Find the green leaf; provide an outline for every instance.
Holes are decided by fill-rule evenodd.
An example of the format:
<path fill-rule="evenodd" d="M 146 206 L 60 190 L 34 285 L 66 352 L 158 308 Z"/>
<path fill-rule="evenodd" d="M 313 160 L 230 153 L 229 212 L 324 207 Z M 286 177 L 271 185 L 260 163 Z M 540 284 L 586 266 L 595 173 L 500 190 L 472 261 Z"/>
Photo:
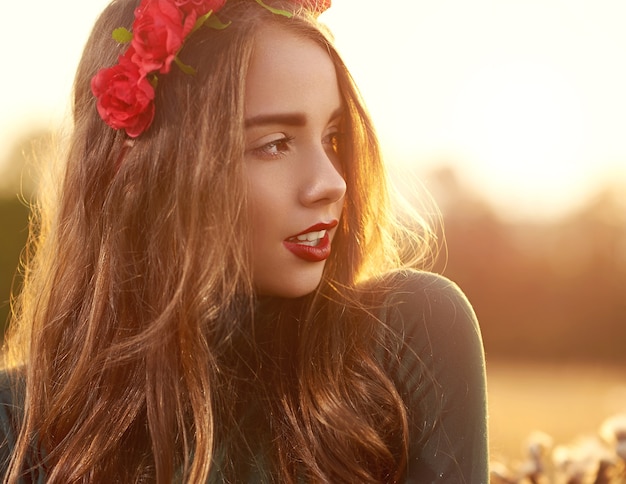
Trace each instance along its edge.
<path fill-rule="evenodd" d="M 133 35 L 130 31 L 123 27 L 115 29 L 112 33 L 112 38 L 119 43 L 123 44 L 128 43 L 132 41 Z"/>
<path fill-rule="evenodd" d="M 191 33 L 193 33 L 203 26 L 208 18 L 212 15 L 213 11 L 212 10 L 210 11 L 204 15 L 199 17 L 196 21 L 192 29 Z"/>
<path fill-rule="evenodd" d="M 192 67 L 184 63 L 176 56 L 174 60 L 177 66 L 186 74 L 190 75 L 194 75 L 196 74 L 196 70 Z"/>
<path fill-rule="evenodd" d="M 217 30 L 222 30 L 228 27 L 231 23 L 232 22 L 224 23 L 216 16 L 218 15 L 212 15 L 205 20 L 206 25 L 210 28 Z"/>
<path fill-rule="evenodd" d="M 153 75 L 152 75 L 147 78 L 155 91 L 158 85 L 158 78 L 155 74 Z"/>
<path fill-rule="evenodd" d="M 266 9 L 275 14 L 287 17 L 287 18 L 291 18 L 293 16 L 290 12 L 283 10 L 274 8 L 265 4 L 262 0 L 256 0 L 257 3 Z"/>

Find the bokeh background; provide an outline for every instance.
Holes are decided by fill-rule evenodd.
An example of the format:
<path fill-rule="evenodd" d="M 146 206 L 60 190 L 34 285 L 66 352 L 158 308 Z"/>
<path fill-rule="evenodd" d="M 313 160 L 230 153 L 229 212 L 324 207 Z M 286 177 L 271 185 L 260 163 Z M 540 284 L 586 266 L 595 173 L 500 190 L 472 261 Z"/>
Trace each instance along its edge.
<path fill-rule="evenodd" d="M 544 430 L 560 443 L 595 431 L 604 418 L 626 409 L 626 148 L 626 2 L 619 0 L 399 0 L 337 0 L 324 15 L 376 121 L 389 165 L 409 194 L 415 186 L 405 180 L 418 180 L 435 198 L 443 214 L 448 254 L 439 261 L 436 269 L 459 283 L 474 305 L 482 326 L 488 366 L 492 455 L 522 459 L 524 438 L 534 429 Z M 35 194 L 37 168 L 32 154 L 45 161 L 51 152 L 47 144 L 50 135 L 67 132 L 69 102 L 73 73 L 91 25 L 108 0 L 7 1 L 0 9 L 0 45 L 4 45 L 0 81 L 0 326 L 8 319 L 10 286 L 20 284 L 15 271 L 27 235 L 28 203 Z"/>

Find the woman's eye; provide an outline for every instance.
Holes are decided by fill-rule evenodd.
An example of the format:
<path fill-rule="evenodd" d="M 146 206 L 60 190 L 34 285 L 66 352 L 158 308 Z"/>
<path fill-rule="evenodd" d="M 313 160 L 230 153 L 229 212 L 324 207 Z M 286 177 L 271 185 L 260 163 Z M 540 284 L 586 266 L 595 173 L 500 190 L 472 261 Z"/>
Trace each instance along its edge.
<path fill-rule="evenodd" d="M 278 139 L 273 140 L 251 150 L 252 154 L 253 154 L 262 158 L 276 158 L 282 156 L 290 150 L 290 144 L 294 137 L 285 136 Z"/>
<path fill-rule="evenodd" d="M 333 153 L 339 155 L 342 149 L 344 138 L 344 134 L 340 132 L 335 132 L 326 136 L 323 141 L 325 145 L 326 145 L 331 149 Z"/>

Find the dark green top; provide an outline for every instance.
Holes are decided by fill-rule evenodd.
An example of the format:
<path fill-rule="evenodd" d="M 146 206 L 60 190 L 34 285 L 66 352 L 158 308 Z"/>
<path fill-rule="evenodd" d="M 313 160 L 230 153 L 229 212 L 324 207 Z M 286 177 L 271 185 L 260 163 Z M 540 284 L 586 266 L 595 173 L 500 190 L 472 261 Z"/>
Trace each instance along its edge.
<path fill-rule="evenodd" d="M 445 278 L 432 274 L 413 271 L 398 273 L 394 277 L 393 292 L 380 288 L 382 302 L 379 316 L 393 328 L 405 343 L 395 364 L 389 364 L 387 369 L 406 403 L 410 421 L 410 455 L 404 483 L 432 483 L 437 482 L 483 484 L 488 483 L 488 454 L 485 371 L 483 350 L 479 327 L 471 306 L 458 287 Z M 21 411 L 21 401 L 15 401 L 6 374 L 0 374 L 0 435 L 3 443 L 0 449 L 0 475 L 4 475 L 4 470 L 15 440 L 10 418 Z M 250 482 L 263 482 L 259 471 Z"/>

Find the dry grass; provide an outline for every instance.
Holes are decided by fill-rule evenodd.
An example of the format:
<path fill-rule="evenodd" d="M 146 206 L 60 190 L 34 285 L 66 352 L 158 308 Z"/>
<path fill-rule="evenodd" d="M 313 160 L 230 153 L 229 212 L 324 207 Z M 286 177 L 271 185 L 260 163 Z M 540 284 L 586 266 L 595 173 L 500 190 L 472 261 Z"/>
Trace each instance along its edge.
<path fill-rule="evenodd" d="M 534 431 L 540 431 L 544 434 L 535 434 L 533 444 L 536 448 L 545 445 L 550 455 L 545 460 L 552 463 L 552 450 L 557 447 L 569 449 L 582 440 L 588 444 L 596 441 L 600 427 L 607 418 L 620 413 L 626 413 L 626 368 L 576 364 L 562 365 L 517 364 L 488 362 L 488 382 L 489 388 L 491 452 L 493 461 L 503 463 L 510 468 L 517 468 L 528 460 L 528 439 Z M 511 481 L 516 482 L 533 482 L 529 481 Z"/>

